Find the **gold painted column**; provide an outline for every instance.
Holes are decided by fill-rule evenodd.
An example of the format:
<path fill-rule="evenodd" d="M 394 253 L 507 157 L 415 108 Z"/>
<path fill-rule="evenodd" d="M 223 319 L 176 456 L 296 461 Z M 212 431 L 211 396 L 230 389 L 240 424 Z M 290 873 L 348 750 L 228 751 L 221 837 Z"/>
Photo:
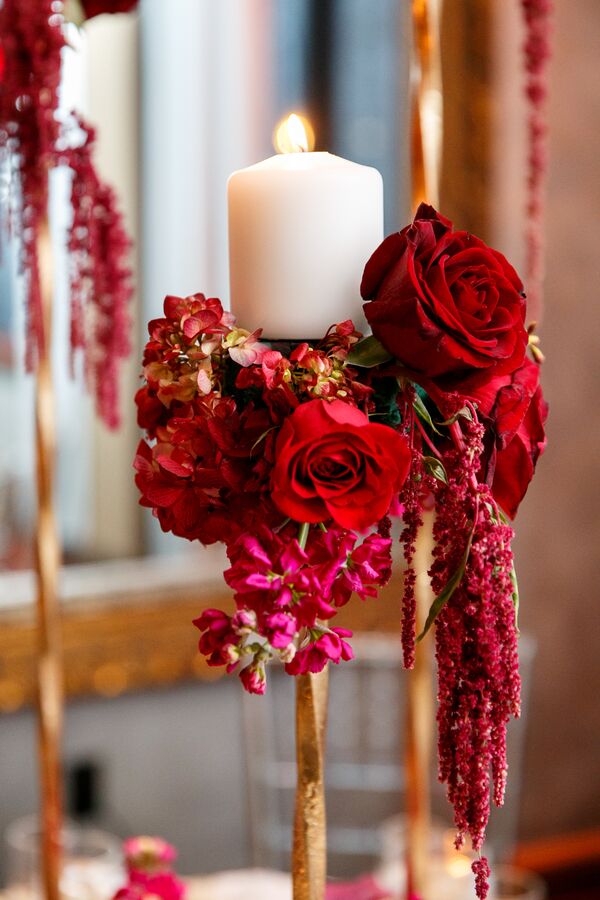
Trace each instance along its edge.
<path fill-rule="evenodd" d="M 41 228 L 38 243 L 38 259 L 41 290 L 43 325 L 43 342 L 36 371 L 35 420 L 37 490 L 37 518 L 35 540 L 37 595 L 37 622 L 38 644 L 37 669 L 37 709 L 40 788 L 41 854 L 41 878 L 45 900 L 59 900 L 59 886 L 61 859 L 62 792 L 61 747 L 63 708 L 60 620 L 58 585 L 60 550 L 54 507 L 53 492 L 55 449 L 55 403 L 51 364 L 51 335 L 53 288 L 52 249 L 47 219 Z"/>
<path fill-rule="evenodd" d="M 328 666 L 321 673 L 296 676 L 296 733 L 297 781 L 292 858 L 293 900 L 324 900 L 325 894 L 327 854 L 326 849 L 326 824 L 324 774 L 325 736 L 327 717 L 328 683 Z"/>

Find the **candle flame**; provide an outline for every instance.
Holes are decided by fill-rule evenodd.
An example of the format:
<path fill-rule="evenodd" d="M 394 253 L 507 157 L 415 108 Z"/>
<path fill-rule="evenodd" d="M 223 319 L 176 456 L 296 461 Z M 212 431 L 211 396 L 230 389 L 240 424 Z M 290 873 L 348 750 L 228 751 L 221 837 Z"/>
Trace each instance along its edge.
<path fill-rule="evenodd" d="M 314 133 L 311 124 L 305 117 L 295 113 L 292 113 L 280 121 L 275 130 L 273 141 L 275 148 L 278 153 L 283 153 L 306 152 L 314 148 Z"/>

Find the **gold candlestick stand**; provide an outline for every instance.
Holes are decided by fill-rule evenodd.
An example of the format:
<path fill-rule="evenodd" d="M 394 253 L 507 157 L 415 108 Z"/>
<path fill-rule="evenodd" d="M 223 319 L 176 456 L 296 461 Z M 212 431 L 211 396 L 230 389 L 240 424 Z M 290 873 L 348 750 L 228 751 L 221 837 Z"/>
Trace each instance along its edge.
<path fill-rule="evenodd" d="M 296 678 L 296 723 L 297 785 L 292 856 L 293 894 L 294 900 L 324 900 L 326 879 L 326 822 L 324 784 L 324 753 L 328 691 L 328 671 L 327 666 L 320 674 L 305 674 Z"/>
<path fill-rule="evenodd" d="M 37 666 L 37 708 L 41 811 L 41 875 L 45 900 L 59 900 L 62 810 L 61 783 L 61 744 L 63 709 L 60 620 L 58 581 L 60 554 L 53 499 L 55 444 L 55 408 L 51 364 L 51 346 L 53 283 L 52 250 L 47 219 L 41 228 L 38 243 L 38 258 L 42 305 L 43 340 L 40 350 L 36 376 L 35 420 L 37 486 L 37 524 L 35 537 L 37 594 L 38 659 Z"/>

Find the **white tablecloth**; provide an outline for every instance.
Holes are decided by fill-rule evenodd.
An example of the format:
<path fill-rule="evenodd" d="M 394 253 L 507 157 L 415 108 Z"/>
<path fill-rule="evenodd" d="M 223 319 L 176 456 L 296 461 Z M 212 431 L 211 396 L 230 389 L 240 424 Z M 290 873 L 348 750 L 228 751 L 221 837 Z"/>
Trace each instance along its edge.
<path fill-rule="evenodd" d="M 189 888 L 187 900 L 291 900 L 292 894 L 291 880 L 289 874 L 259 870 L 240 870 L 197 878 L 186 879 Z M 36 900 L 28 889 L 17 888 L 0 893 L 1 900 Z M 93 900 L 83 896 L 80 900 Z M 110 898 L 102 898 L 102 900 L 110 900 Z"/>

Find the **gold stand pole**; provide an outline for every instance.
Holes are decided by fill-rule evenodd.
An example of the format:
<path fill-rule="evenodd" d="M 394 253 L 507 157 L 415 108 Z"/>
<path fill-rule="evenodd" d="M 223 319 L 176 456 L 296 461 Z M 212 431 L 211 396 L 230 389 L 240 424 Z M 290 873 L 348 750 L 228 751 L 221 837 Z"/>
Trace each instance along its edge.
<path fill-rule="evenodd" d="M 443 131 L 443 106 L 441 52 L 441 24 L 443 0 L 412 0 L 413 50 L 411 65 L 412 106 L 411 119 L 411 174 L 413 211 L 417 208 L 420 202 L 424 201 L 437 207 L 439 203 Z"/>
<path fill-rule="evenodd" d="M 55 445 L 55 420 L 54 397 L 51 367 L 51 321 L 53 290 L 52 251 L 47 220 L 42 227 L 38 243 L 44 339 L 38 363 L 36 379 L 35 418 L 38 509 L 35 541 L 37 589 L 38 664 L 37 679 L 38 685 L 37 706 L 41 804 L 41 873 L 45 900 L 58 900 L 61 858 L 61 742 L 63 711 L 60 620 L 58 593 L 59 545 L 53 502 L 53 488 Z"/>
<path fill-rule="evenodd" d="M 411 69 L 412 93 L 411 141 L 412 201 L 414 211 L 423 200 L 438 208 L 443 132 L 443 99 L 440 43 L 442 0 L 412 0 L 413 42 L 414 49 Z M 428 893 L 427 879 L 431 824 L 429 781 L 433 736 L 433 665 L 430 636 L 417 647 L 414 668 L 408 676 L 405 765 L 407 781 L 406 838 L 407 900 L 426 900 Z M 433 511 L 426 511 L 423 516 L 423 524 L 417 537 L 414 565 L 417 574 L 416 593 L 416 629 L 419 634 L 424 625 L 433 597 L 427 573 L 430 563 L 433 544 Z"/>
<path fill-rule="evenodd" d="M 328 667 L 320 673 L 303 675 L 296 678 L 296 727 L 297 783 L 292 858 L 293 890 L 293 900 L 324 900 L 326 879 L 326 821 L 324 787 L 324 743 L 327 715 L 328 681 Z"/>
<path fill-rule="evenodd" d="M 414 669 L 408 674 L 405 759 L 406 779 L 406 846 L 407 900 L 412 900 L 416 897 L 423 900 L 428 897 L 427 888 L 428 859 L 430 851 L 430 769 L 433 740 L 433 662 L 431 648 L 431 639 L 429 634 L 416 649 Z M 431 562 L 431 552 L 433 545 L 433 513 L 428 511 L 423 514 L 423 524 L 417 537 L 413 563 L 418 578 L 415 586 L 416 602 L 416 629 L 419 634 L 424 625 L 433 597 L 427 572 Z"/>

